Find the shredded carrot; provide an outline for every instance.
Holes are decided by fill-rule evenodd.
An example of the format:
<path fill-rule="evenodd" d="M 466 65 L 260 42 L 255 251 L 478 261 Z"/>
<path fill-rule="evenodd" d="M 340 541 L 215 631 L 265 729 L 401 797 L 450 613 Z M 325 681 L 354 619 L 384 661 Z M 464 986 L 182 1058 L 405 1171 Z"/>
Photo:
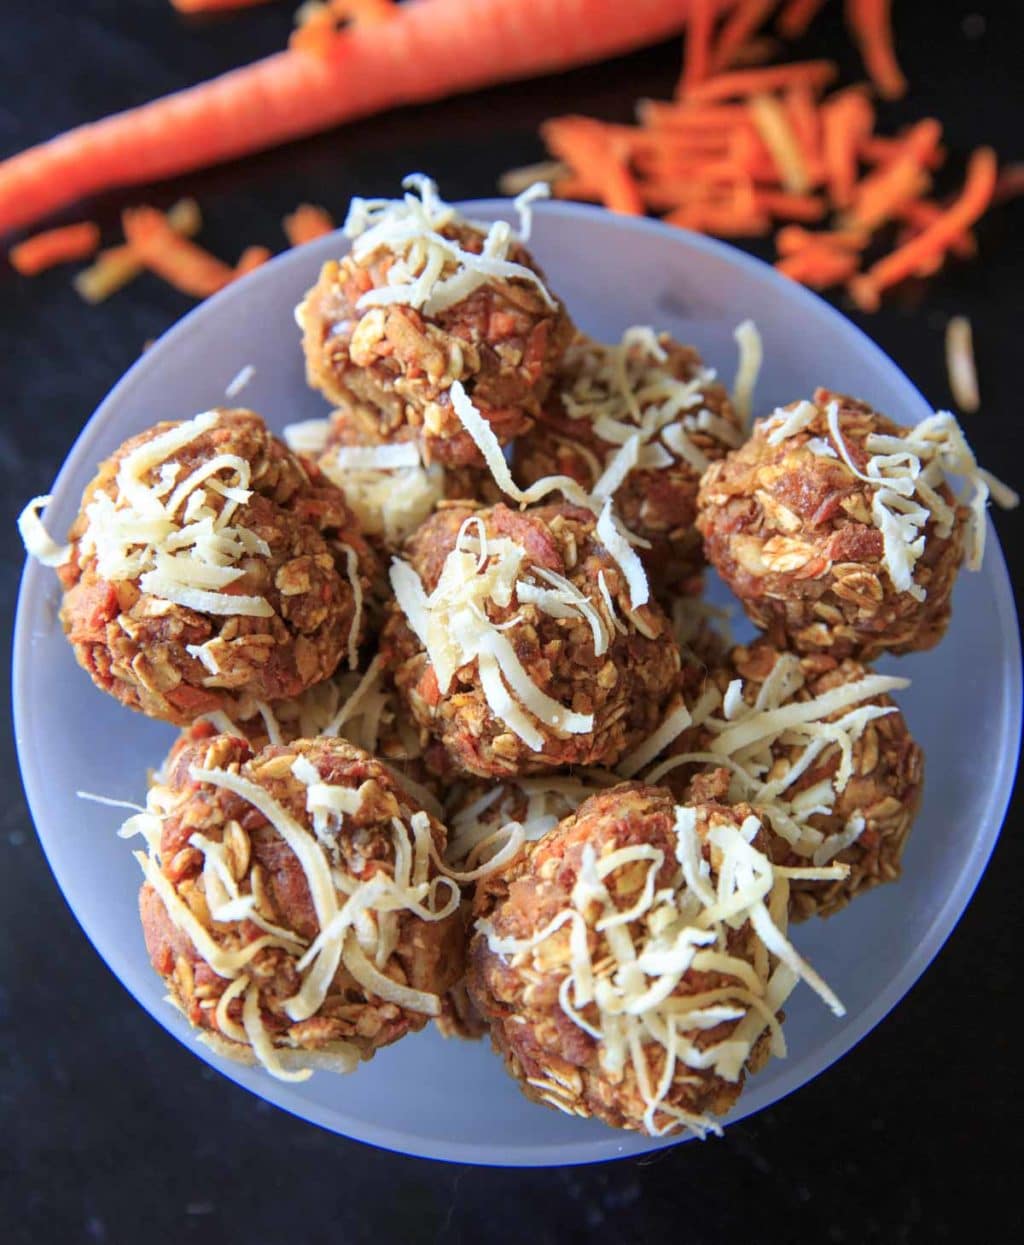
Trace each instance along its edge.
<path fill-rule="evenodd" d="M 176 288 L 195 297 L 205 298 L 234 280 L 235 270 L 205 250 L 177 234 L 164 214 L 152 207 L 137 207 L 124 211 L 122 218 L 125 235 L 137 258 L 148 268 Z"/>
<path fill-rule="evenodd" d="M 688 95 L 694 88 L 707 79 L 711 66 L 711 45 L 716 7 L 710 0 L 690 0 L 684 47 L 684 67 L 677 91 L 679 98 Z"/>
<path fill-rule="evenodd" d="M 234 271 L 235 278 L 243 276 L 266 263 L 272 256 L 270 249 L 261 245 L 252 245 L 245 249 L 239 259 Z"/>
<path fill-rule="evenodd" d="M 785 189 L 794 194 L 803 195 L 810 189 L 811 179 L 803 154 L 782 105 L 776 97 L 766 94 L 753 95 L 750 101 L 751 116 L 758 133 L 771 155 Z"/>
<path fill-rule="evenodd" d="M 995 151 L 984 146 L 974 152 L 969 162 L 964 188 L 955 202 L 938 218 L 918 235 L 877 262 L 864 274 L 851 280 L 849 289 L 858 306 L 864 310 L 876 310 L 882 292 L 917 272 L 933 255 L 946 253 L 957 237 L 972 226 L 990 204 L 996 186 L 997 162 Z"/>
<path fill-rule="evenodd" d="M 667 103 L 648 99 L 640 101 L 637 111 L 640 124 L 650 128 L 665 128 L 675 130 L 694 130 L 699 132 L 732 130 L 736 125 L 745 122 L 748 116 L 747 106 L 743 103 L 693 104 L 688 101 Z"/>
<path fill-rule="evenodd" d="M 775 266 L 778 271 L 801 283 L 817 289 L 823 289 L 844 283 L 854 276 L 858 268 L 858 258 L 855 253 L 825 246 L 810 246 L 778 261 Z"/>
<path fill-rule="evenodd" d="M 869 229 L 876 229 L 894 216 L 903 205 L 925 193 L 930 185 L 928 175 L 912 158 L 904 156 L 880 172 L 866 179 L 855 188 L 853 205 L 843 218 L 843 224 Z"/>
<path fill-rule="evenodd" d="M 738 211 L 728 206 L 718 207 L 712 204 L 698 205 L 678 208 L 663 217 L 666 222 L 699 232 L 711 233 L 726 237 L 754 237 L 763 235 L 771 226 L 767 217 L 758 214 Z"/>
<path fill-rule="evenodd" d="M 602 201 L 610 210 L 629 215 L 643 215 L 644 203 L 635 180 L 629 169 L 626 153 L 621 143 L 616 144 L 611 128 L 587 118 L 570 116 L 548 121 L 542 128 L 542 133 L 550 150 L 570 167 L 576 175 L 598 188 Z"/>
<path fill-rule="evenodd" d="M 826 180 L 832 202 L 838 208 L 848 207 L 852 200 L 854 188 L 857 179 L 858 151 L 861 143 L 870 133 L 874 124 L 874 109 L 862 90 L 848 89 L 832 96 L 822 105 L 823 152 Z"/>
<path fill-rule="evenodd" d="M 785 225 L 775 235 L 776 248 L 780 256 L 787 256 L 811 247 L 825 246 L 831 249 L 859 251 L 866 246 L 869 236 L 865 233 L 855 230 L 843 230 L 809 231 L 798 225 Z"/>
<path fill-rule="evenodd" d="M 837 71 L 833 61 L 818 60 L 754 69 L 740 70 L 722 74 L 697 85 L 687 93 L 687 100 L 695 102 L 712 102 L 779 90 L 801 83 L 816 91 L 824 88 L 835 78 Z"/>
<path fill-rule="evenodd" d="M 284 218 L 282 226 L 291 247 L 299 246 L 334 231 L 336 226 L 332 216 L 326 209 L 313 204 L 303 203 L 298 206 L 295 211 Z"/>
<path fill-rule="evenodd" d="M 103 250 L 92 265 L 76 274 L 72 281 L 77 293 L 88 303 L 97 304 L 127 285 L 145 270 L 129 243 Z M 174 204 L 167 212 L 167 221 L 175 232 L 185 237 L 192 237 L 199 233 L 202 223 L 201 213 L 195 200 L 185 199 Z"/>
<path fill-rule="evenodd" d="M 100 239 L 99 227 L 94 222 L 80 222 L 39 233 L 12 247 L 8 255 L 12 267 L 22 276 L 34 276 L 54 266 L 87 258 L 97 251 Z"/>
<path fill-rule="evenodd" d="M 858 154 L 865 162 L 874 165 L 882 165 L 890 163 L 904 153 L 906 142 L 906 133 L 894 136 L 866 135 L 858 146 Z M 925 162 L 930 169 L 936 169 L 943 164 L 946 154 L 945 150 L 940 144 L 928 154 Z"/>
<path fill-rule="evenodd" d="M 804 34 L 824 4 L 824 0 L 788 0 L 777 20 L 777 29 L 786 39 L 795 40 Z"/>
<path fill-rule="evenodd" d="M 980 407 L 980 398 L 973 346 L 973 335 L 970 320 L 964 316 L 954 316 L 948 321 L 945 340 L 947 371 L 950 388 L 957 406 L 966 413 L 976 413 Z"/>
<path fill-rule="evenodd" d="M 796 194 L 759 188 L 754 195 L 756 206 L 766 214 L 779 219 L 806 222 L 814 222 L 824 219 L 827 213 L 827 203 L 821 198 L 808 194 Z"/>
<path fill-rule="evenodd" d="M 171 0 L 172 7 L 183 14 L 190 14 L 221 11 L 254 7 L 268 2 L 268 0 Z"/>
<path fill-rule="evenodd" d="M 753 34 L 763 25 L 770 13 L 776 6 L 777 0 L 740 0 L 724 24 L 711 53 L 710 62 L 710 73 L 716 73 L 733 66 L 737 54 L 748 42 Z"/>
<path fill-rule="evenodd" d="M 858 44 L 864 64 L 869 76 L 884 99 L 899 99 L 906 93 L 907 83 L 895 56 L 891 16 L 891 0 L 846 0 L 847 21 Z"/>
<path fill-rule="evenodd" d="M 910 238 L 929 226 L 944 213 L 943 205 L 928 199 L 913 199 L 901 205 L 895 215 L 910 227 Z M 951 242 L 950 252 L 960 258 L 973 258 L 977 253 L 977 242 L 973 232 L 966 231 Z"/>
<path fill-rule="evenodd" d="M 593 203 L 600 203 L 602 197 L 599 189 L 581 178 L 570 175 L 560 178 L 552 183 L 552 193 L 556 198 Z"/>

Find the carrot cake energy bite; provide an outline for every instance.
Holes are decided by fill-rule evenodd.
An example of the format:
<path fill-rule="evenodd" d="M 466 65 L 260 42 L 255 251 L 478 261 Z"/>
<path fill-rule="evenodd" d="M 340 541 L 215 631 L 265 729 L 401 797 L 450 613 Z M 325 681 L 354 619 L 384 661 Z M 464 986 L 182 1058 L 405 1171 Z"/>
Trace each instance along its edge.
<path fill-rule="evenodd" d="M 514 474 L 524 488 L 549 475 L 568 475 L 598 497 L 612 497 L 620 519 L 631 532 L 651 544 L 641 555 L 651 580 L 658 589 L 673 589 L 704 566 L 700 535 L 695 526 L 699 480 L 709 464 L 741 444 L 744 434 L 726 391 L 695 350 L 647 327 L 628 328 L 618 345 L 608 346 L 581 338 L 567 352 L 553 390 L 531 430 L 515 443 Z"/>
<path fill-rule="evenodd" d="M 243 1061 L 257 1060 L 281 1079 L 304 1079 L 319 1061 L 347 1071 L 382 1047 L 421 1027 L 440 1012 L 440 995 L 461 975 L 463 950 L 458 887 L 440 873 L 438 863 L 445 844 L 445 828 L 422 809 L 373 757 L 340 740 L 324 739 L 269 746 L 256 753 L 240 738 L 219 735 L 178 751 L 164 785 L 151 789 L 146 811 L 130 819 L 121 834 L 143 833 L 149 850 L 135 853 L 146 877 L 139 899 L 147 952 L 178 1006 L 219 1050 Z"/>
<path fill-rule="evenodd" d="M 677 806 L 668 790 L 628 782 L 593 797 L 507 866 L 477 884 L 475 933 L 469 951 L 469 991 L 476 1007 L 489 1024 L 494 1046 L 527 1097 L 574 1115 L 597 1117 L 614 1126 L 661 1136 L 687 1128 L 702 1136 L 720 1130 L 716 1118 L 735 1105 L 747 1072 L 756 1072 L 771 1054 L 784 1054 L 779 1009 L 801 976 L 841 1015 L 842 1004 L 785 939 L 788 870 L 772 867 L 760 821 L 748 806 Z"/>
<path fill-rule="evenodd" d="M 477 450 L 452 411 L 448 391 L 456 380 L 462 383 L 503 444 L 526 429 L 549 388 L 556 367 L 573 333 L 572 322 L 524 247 L 530 233 L 530 203 L 547 190 L 531 189 L 516 200 L 521 219 L 518 235 L 505 221 L 483 226 L 467 220 L 440 199 L 431 179 L 417 175 L 405 178 L 406 195 L 400 201 L 354 199 L 344 229 L 353 246 L 346 258 L 325 264 L 316 283 L 295 312 L 302 331 L 308 381 L 335 405 L 358 404 L 375 411 L 386 440 L 403 428 L 414 428 L 428 462 L 462 465 L 480 462 Z"/>
<path fill-rule="evenodd" d="M 1016 505 L 1016 496 L 978 466 L 953 415 L 943 411 L 910 428 L 900 427 L 865 403 L 818 388 L 812 401 L 798 401 L 757 422 L 752 439 L 707 470 L 700 487 L 698 521 L 708 559 L 742 602 L 748 615 L 778 647 L 870 660 L 884 652 L 903 653 L 934 647 L 948 626 L 953 585 L 964 554 L 969 570 L 981 567 L 988 496 L 1003 505 Z M 946 475 L 964 477 L 967 499 L 956 501 Z"/>
<path fill-rule="evenodd" d="M 435 514 L 407 542 L 404 559 L 393 562 L 390 576 L 397 597 L 382 636 L 382 651 L 393 669 L 396 687 L 415 719 L 441 743 L 456 768 L 485 777 L 507 777 L 552 770 L 566 765 L 612 765 L 657 728 L 675 688 L 681 662 L 666 615 L 653 603 L 635 605 L 621 565 L 610 555 L 591 511 L 562 502 L 519 512 L 502 505 L 476 510 L 456 504 Z"/>
<path fill-rule="evenodd" d="M 818 653 L 801 657 L 761 642 L 735 648 L 687 698 L 693 720 L 646 775 L 646 780 L 666 783 L 679 797 L 751 803 L 762 817 L 770 855 L 776 864 L 824 866 L 836 860 L 848 866 L 848 874 L 831 882 L 793 881 L 789 917 L 830 916 L 876 884 L 899 879 L 903 852 L 922 796 L 924 756 L 888 693 L 906 688 L 907 679 L 877 674 L 855 661 Z"/>
<path fill-rule="evenodd" d="M 380 554 L 397 551 L 403 540 L 419 526 L 442 498 L 495 502 L 502 497 L 489 471 L 483 466 L 442 467 L 439 463 L 426 464 L 414 429 L 405 427 L 386 438 L 375 412 L 364 406 L 346 405 L 335 410 L 328 418 L 287 426 L 282 433 L 287 444 L 297 452 L 314 456 L 323 475 L 342 490 L 371 546 Z"/>
<path fill-rule="evenodd" d="M 291 696 L 328 677 L 342 661 L 355 669 L 363 627 L 363 601 L 374 561 L 343 495 L 269 433 L 260 417 L 246 410 L 211 410 L 185 422 L 162 424 L 126 442 L 103 464 L 85 492 L 59 572 L 65 591 L 60 618 L 78 659 L 97 685 L 130 707 L 182 725 L 218 708 L 231 711 L 246 697 L 270 701 Z"/>

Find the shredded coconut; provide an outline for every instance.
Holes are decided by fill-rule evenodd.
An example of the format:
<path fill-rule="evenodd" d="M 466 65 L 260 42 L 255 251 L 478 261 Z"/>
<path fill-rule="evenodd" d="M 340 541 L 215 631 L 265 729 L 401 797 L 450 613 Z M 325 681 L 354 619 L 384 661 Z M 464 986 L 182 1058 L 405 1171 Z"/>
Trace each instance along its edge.
<path fill-rule="evenodd" d="M 468 298 L 476 289 L 493 281 L 523 281 L 533 286 L 550 308 L 559 305 L 534 270 L 509 258 L 513 245 L 529 236 L 533 202 L 550 194 L 550 188 L 539 182 L 514 201 L 521 221 L 518 234 L 503 220 L 484 226 L 467 220 L 438 196 L 436 183 L 422 174 L 411 174 L 402 181 L 407 192 L 401 200 L 353 198 L 343 231 L 352 242 L 351 256 L 357 264 L 369 265 L 383 249 L 395 256 L 383 286 L 366 291 L 357 301 L 357 309 L 402 303 L 432 316 Z M 480 254 L 467 250 L 443 231 L 468 225 L 485 235 Z"/>

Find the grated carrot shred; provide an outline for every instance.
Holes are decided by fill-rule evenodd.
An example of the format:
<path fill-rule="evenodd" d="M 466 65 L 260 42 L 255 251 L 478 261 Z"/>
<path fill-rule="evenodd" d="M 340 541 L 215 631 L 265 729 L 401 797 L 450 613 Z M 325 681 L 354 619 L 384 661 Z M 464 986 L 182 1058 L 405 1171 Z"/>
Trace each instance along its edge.
<path fill-rule="evenodd" d="M 330 213 L 322 207 L 304 202 L 283 218 L 282 227 L 291 247 L 299 246 L 332 232 L 336 227 L 334 220 Z"/>
<path fill-rule="evenodd" d="M 11 265 L 20 275 L 29 277 L 37 275 L 57 265 L 87 258 L 98 249 L 100 238 L 99 226 L 92 222 L 79 222 L 38 233 L 11 248 L 8 255 Z"/>
<path fill-rule="evenodd" d="M 125 235 L 136 256 L 144 266 L 184 293 L 203 299 L 228 284 L 235 278 L 234 269 L 176 232 L 163 212 L 151 207 L 138 207 L 124 210 L 122 221 Z"/>
<path fill-rule="evenodd" d="M 869 76 L 883 98 L 891 100 L 900 98 L 906 93 L 907 83 L 895 55 L 891 16 L 891 0 L 847 0 L 846 7 L 847 21 L 858 45 Z"/>
<path fill-rule="evenodd" d="M 865 273 L 852 279 L 849 285 L 851 295 L 862 310 L 876 310 L 884 291 L 918 272 L 921 266 L 937 255 L 942 257 L 962 233 L 973 225 L 990 204 L 995 190 L 998 170 L 995 151 L 984 146 L 973 153 L 968 166 L 964 187 L 958 199 L 919 234 L 878 261 Z"/>

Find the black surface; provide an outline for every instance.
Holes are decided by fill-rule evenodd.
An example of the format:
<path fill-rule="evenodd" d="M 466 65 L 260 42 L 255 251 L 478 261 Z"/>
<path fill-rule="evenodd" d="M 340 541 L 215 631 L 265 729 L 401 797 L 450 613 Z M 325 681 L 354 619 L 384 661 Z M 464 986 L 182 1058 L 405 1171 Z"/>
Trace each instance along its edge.
<path fill-rule="evenodd" d="M 292 1243 L 439 1242 L 855 1242 L 1011 1241 L 1021 1229 L 1014 1135 L 1020 1108 L 1016 1027 L 1009 1020 L 1020 938 L 1021 806 L 1018 800 L 979 893 L 940 958 L 897 1010 L 837 1066 L 778 1106 L 729 1129 L 724 1140 L 597 1168 L 501 1172 L 407 1160 L 326 1134 L 266 1106 L 204 1067 L 140 1011 L 95 955 L 70 915 L 47 869 L 19 789 L 8 731 L 2 758 L 7 783 L 0 824 L 0 1239 L 12 1242 Z M 449 198 L 492 194 L 500 170 L 541 156 L 534 125 L 545 116 L 570 109 L 626 119 L 635 96 L 669 91 L 677 63 L 677 49 L 663 47 L 599 68 L 377 119 L 186 181 L 205 209 L 204 242 L 231 260 L 250 242 L 280 245 L 279 217 L 303 198 L 341 209 L 351 194 L 392 192 L 401 174 L 416 167 L 436 174 Z M 0 155 L 65 128 L 277 49 L 287 33 L 292 4 L 273 4 L 233 18 L 183 22 L 164 0 L 58 0 L 44 5 L 7 0 L 0 6 Z M 97 310 L 83 307 L 60 270 L 29 283 L 0 268 L 4 413 L 0 421 L 3 628 L 8 636 L 22 556 L 12 523 L 23 499 L 46 489 L 79 427 L 147 341 L 167 328 L 191 304 L 148 277 Z M 966 423 L 981 459 L 1020 487 L 1020 366 L 1021 208 L 1017 202 L 981 225 L 982 262 L 951 269 L 930 287 L 926 302 L 901 301 L 863 324 L 936 404 L 947 404 L 941 335 L 949 314 L 968 313 L 975 327 L 985 409 Z M 1022 88 L 1013 4 L 903 2 L 896 6 L 901 51 L 913 88 L 909 101 L 884 111 L 893 122 L 934 114 L 945 120 L 950 147 L 959 159 L 977 141 L 992 141 L 1005 159 L 1021 159 Z M 857 71 L 833 2 L 799 51 L 839 55 L 848 74 Z M 996 517 L 1011 564 L 1019 572 L 1019 518 Z M 113 232 L 121 203 L 144 197 L 138 192 L 88 208 Z M 184 187 L 164 184 L 143 196 L 165 205 Z"/>

